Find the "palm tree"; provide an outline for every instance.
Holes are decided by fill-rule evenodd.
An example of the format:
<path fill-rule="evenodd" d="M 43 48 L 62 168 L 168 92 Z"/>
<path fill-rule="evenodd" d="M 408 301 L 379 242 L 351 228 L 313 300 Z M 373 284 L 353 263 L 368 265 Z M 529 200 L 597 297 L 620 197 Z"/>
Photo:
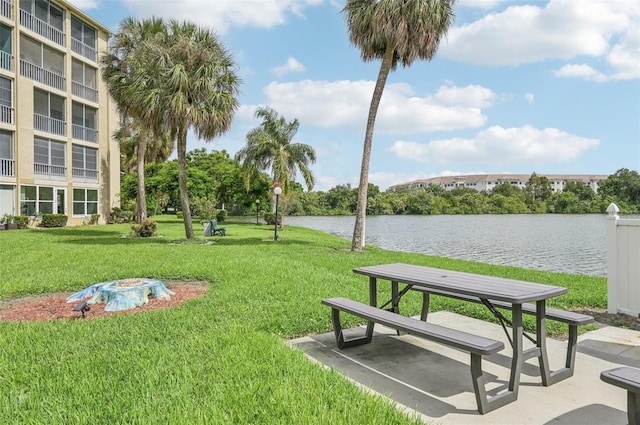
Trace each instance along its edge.
<path fill-rule="evenodd" d="M 130 172 L 137 171 L 139 147 L 142 145 L 146 147 L 145 151 L 144 163 L 161 163 L 167 161 L 175 147 L 175 143 L 168 133 L 163 133 L 156 137 L 153 132 L 149 133 L 146 143 L 140 144 L 141 131 L 140 130 L 140 125 L 135 119 L 127 119 L 122 122 L 120 128 L 114 132 L 113 137 L 118 141 L 122 158 L 121 165 L 121 169 L 126 172 Z"/>
<path fill-rule="evenodd" d="M 440 40 L 446 33 L 454 18 L 452 6 L 454 0 L 348 0 L 344 8 L 351 43 L 360 49 L 363 61 L 381 59 L 381 65 L 370 105 L 364 142 L 354 232 L 352 242 L 352 251 L 360 251 L 364 248 L 365 234 L 365 223 L 369 167 L 374 126 L 376 116 L 380 101 L 389 72 L 396 69 L 399 62 L 405 67 L 409 66 L 417 59 L 431 60 L 436 53 Z"/>
<path fill-rule="evenodd" d="M 299 169 L 309 191 L 313 188 L 315 181 L 309 166 L 315 162 L 316 158 L 315 150 L 311 146 L 300 143 L 291 143 L 300 125 L 297 119 L 288 122 L 274 110 L 268 107 L 260 107 L 255 111 L 255 116 L 263 121 L 260 126 L 251 130 L 246 136 L 247 144 L 235 154 L 235 160 L 242 163 L 245 179 L 245 185 L 248 189 L 251 179 L 261 172 L 270 172 L 273 182 L 280 182 L 285 195 L 290 191 L 292 180 L 293 182 Z"/>
<path fill-rule="evenodd" d="M 240 81 L 234 70 L 235 66 L 231 56 L 213 32 L 203 27 L 199 27 L 191 23 L 171 20 L 163 29 L 158 41 L 150 44 L 152 53 L 147 62 L 155 64 L 151 74 L 159 76 L 158 84 L 149 89 L 141 79 L 138 89 L 148 94 L 141 105 L 151 110 L 150 117 L 153 128 L 166 128 L 177 142 L 177 151 L 180 194 L 186 236 L 189 240 L 194 237 L 188 194 L 186 156 L 187 134 L 190 129 L 201 139 L 210 140 L 228 130 L 232 122 L 234 113 L 238 106 L 237 97 Z"/>
<path fill-rule="evenodd" d="M 121 114 L 122 122 L 124 127 L 133 120 L 137 123 L 138 131 L 135 138 L 121 134 L 129 144 L 133 143 L 136 154 L 136 167 L 138 174 L 138 192 L 136 206 L 136 216 L 139 223 L 146 218 L 147 210 L 144 177 L 144 166 L 147 155 L 147 144 L 152 133 L 162 135 L 162 130 L 150 128 L 148 117 L 150 109 L 139 109 L 134 106 L 140 102 L 140 97 L 144 93 L 131 90 L 132 85 L 140 86 L 140 79 L 148 85 L 150 78 L 148 56 L 148 47 L 160 33 L 163 27 L 163 20 L 154 18 L 142 21 L 131 18 L 126 18 L 120 23 L 119 31 L 113 38 L 109 52 L 101 56 L 102 70 L 102 77 Z M 167 139 L 164 135 L 159 139 Z M 123 146 L 126 153 L 128 147 Z"/>

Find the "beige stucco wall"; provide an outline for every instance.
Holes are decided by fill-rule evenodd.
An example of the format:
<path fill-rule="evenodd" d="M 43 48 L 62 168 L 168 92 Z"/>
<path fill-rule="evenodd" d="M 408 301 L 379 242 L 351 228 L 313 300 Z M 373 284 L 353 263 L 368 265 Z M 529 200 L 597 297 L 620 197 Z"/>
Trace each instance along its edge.
<path fill-rule="evenodd" d="M 65 74 L 67 91 L 60 91 L 20 75 L 20 32 L 60 51 L 60 46 L 43 38 L 19 25 L 19 2 L 14 1 L 14 20 L 9 20 L 0 16 L 0 20 L 13 28 L 13 72 L 0 69 L 0 74 L 13 79 L 14 124 L 0 123 L 0 128 L 14 131 L 15 177 L 0 176 L 0 184 L 15 185 L 15 213 L 20 215 L 20 185 L 37 185 L 53 187 L 66 190 L 64 210 L 69 217 L 68 225 L 81 225 L 85 217 L 73 217 L 73 188 L 97 189 L 99 197 L 98 209 L 101 216 L 100 222 L 104 223 L 113 207 L 119 206 L 120 168 L 120 154 L 118 145 L 112 136 L 119 124 L 117 111 L 109 97 L 105 84 L 102 82 L 98 65 L 101 54 L 108 49 L 109 30 L 65 1 L 55 1 L 57 5 L 65 9 Z M 98 143 L 80 141 L 72 139 L 72 109 L 74 97 L 71 93 L 72 69 L 72 59 L 82 61 L 98 69 L 97 76 L 98 104 L 77 98 L 80 102 L 98 108 Z M 66 136 L 58 136 L 43 132 L 34 132 L 33 126 L 34 104 L 34 88 L 39 88 L 66 98 L 65 105 Z M 36 179 L 34 175 L 34 134 L 47 139 L 62 141 L 66 144 L 65 158 L 66 178 L 60 180 Z M 71 52 L 71 18 L 72 14 L 97 29 L 97 63 Z M 75 144 L 98 149 L 98 182 L 73 182 L 72 171 L 72 146 Z"/>

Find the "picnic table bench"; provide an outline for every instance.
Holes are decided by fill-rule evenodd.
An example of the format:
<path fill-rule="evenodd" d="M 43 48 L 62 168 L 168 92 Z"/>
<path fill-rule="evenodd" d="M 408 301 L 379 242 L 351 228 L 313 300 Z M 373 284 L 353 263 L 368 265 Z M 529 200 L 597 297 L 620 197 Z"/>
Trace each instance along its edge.
<path fill-rule="evenodd" d="M 640 425 L 640 369 L 629 367 L 620 367 L 604 371 L 600 375 L 602 381 L 627 390 L 627 416 L 629 425 Z"/>
<path fill-rule="evenodd" d="M 332 322 L 337 344 L 340 349 L 347 348 L 372 342 L 372 334 L 367 332 L 364 336 L 353 337 L 347 340 L 344 336 L 340 320 L 340 311 L 366 319 L 371 322 L 378 323 L 397 330 L 458 349 L 469 352 L 471 357 L 470 366 L 472 379 L 478 410 L 482 414 L 487 413 L 516 399 L 513 393 L 504 393 L 489 397 L 486 392 L 482 368 L 482 356 L 496 353 L 504 349 L 504 344 L 499 341 L 411 318 L 349 299 L 339 297 L 337 298 L 323 299 L 322 303 L 332 308 Z"/>
<path fill-rule="evenodd" d="M 575 360 L 577 348 L 578 326 L 595 322 L 593 317 L 589 315 L 558 309 L 546 307 L 545 314 L 546 319 L 568 324 L 568 332 L 567 351 L 565 363 L 565 367 L 552 372 L 550 375 L 556 379 L 572 376 L 574 372 Z M 506 321 L 499 311 L 495 310 L 495 307 L 508 310 L 512 310 L 512 304 L 505 301 L 491 300 L 490 306 L 479 297 L 418 286 L 413 286 L 411 290 L 423 293 L 423 303 L 421 313 L 421 320 L 426 321 L 428 315 L 430 303 L 430 295 L 437 295 L 486 305 L 492 313 L 502 319 L 500 321 L 504 328 L 503 322 Z M 536 305 L 531 303 L 522 303 L 522 313 L 536 316 Z"/>

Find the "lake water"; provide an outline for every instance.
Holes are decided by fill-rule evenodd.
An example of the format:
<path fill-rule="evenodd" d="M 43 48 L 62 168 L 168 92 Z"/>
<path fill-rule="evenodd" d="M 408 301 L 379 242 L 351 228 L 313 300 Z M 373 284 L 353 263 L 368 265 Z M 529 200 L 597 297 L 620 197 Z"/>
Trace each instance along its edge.
<path fill-rule="evenodd" d="M 417 253 L 532 269 L 598 276 L 606 276 L 606 215 L 520 215 L 447 215 L 425 216 L 369 216 L 366 221 L 366 245 L 372 245 L 391 250 Z M 287 217 L 284 224 L 306 227 L 326 232 L 348 240 L 352 239 L 355 217 L 306 217 Z"/>

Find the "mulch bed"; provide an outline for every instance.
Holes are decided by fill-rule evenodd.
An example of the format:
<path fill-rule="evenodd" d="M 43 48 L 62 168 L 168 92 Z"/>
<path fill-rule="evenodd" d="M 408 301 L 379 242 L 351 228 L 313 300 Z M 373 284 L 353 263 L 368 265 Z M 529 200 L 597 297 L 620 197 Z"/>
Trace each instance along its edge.
<path fill-rule="evenodd" d="M 26 297 L 0 301 L 0 320 L 17 322 L 36 321 L 47 321 L 59 319 L 81 319 L 81 312 L 71 310 L 78 302 L 67 303 L 66 299 L 71 293 L 56 293 L 43 295 Z M 164 281 L 165 286 L 176 294 L 169 300 L 164 300 L 149 298 L 149 302 L 145 305 L 134 309 L 116 312 L 105 312 L 103 303 L 90 305 L 90 311 L 85 313 L 86 320 L 102 317 L 107 317 L 119 314 L 133 314 L 158 309 L 172 308 L 186 301 L 204 296 L 208 289 L 208 282 L 199 281 L 179 282 L 181 281 L 170 282 Z"/>

